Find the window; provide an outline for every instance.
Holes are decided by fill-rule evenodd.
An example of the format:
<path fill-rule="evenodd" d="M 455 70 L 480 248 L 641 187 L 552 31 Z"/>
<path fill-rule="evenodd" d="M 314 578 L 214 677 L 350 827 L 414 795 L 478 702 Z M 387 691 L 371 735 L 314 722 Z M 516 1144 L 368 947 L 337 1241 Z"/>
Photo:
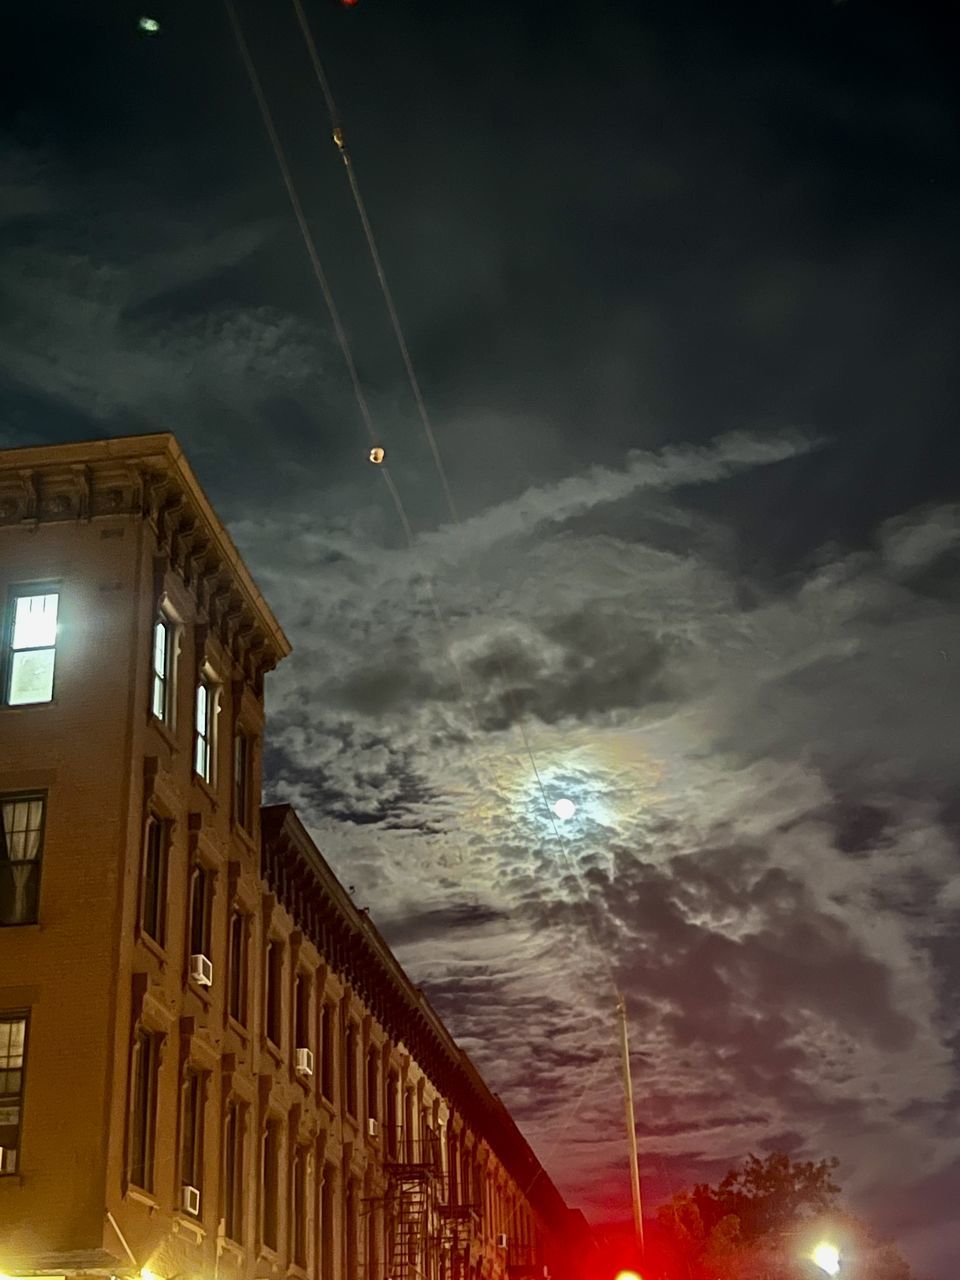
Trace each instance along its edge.
<path fill-rule="evenodd" d="M 378 1051 L 372 1045 L 368 1050 L 366 1062 L 366 1079 L 367 1113 L 368 1117 L 375 1120 L 379 1119 L 380 1112 L 379 1091 L 379 1070 Z"/>
<path fill-rule="evenodd" d="M 210 681 L 201 677 L 196 689 L 194 770 L 207 784 L 213 781 L 213 747 L 215 691 Z"/>
<path fill-rule="evenodd" d="M 320 1199 L 321 1203 L 320 1260 L 320 1280 L 333 1280 L 339 1269 L 336 1264 L 335 1236 L 336 1190 L 338 1171 L 335 1165 L 329 1164 L 325 1167 Z"/>
<path fill-rule="evenodd" d="M 228 1102 L 224 1130 L 224 1157 L 223 1206 L 224 1228 L 227 1237 L 237 1243 L 242 1243 L 243 1231 L 243 1207 L 244 1187 L 243 1164 L 244 1142 L 244 1115 L 240 1104 L 234 1100 Z"/>
<path fill-rule="evenodd" d="M 245 830 L 249 831 L 251 827 L 250 801 L 251 797 L 251 739 L 241 731 L 237 731 L 234 741 L 234 821 Z"/>
<path fill-rule="evenodd" d="M 210 922 L 211 873 L 202 864 L 195 864 L 191 875 L 190 898 L 189 934 L 190 955 L 203 955 L 209 959 L 211 950 L 209 944 Z"/>
<path fill-rule="evenodd" d="M 347 1184 L 344 1199 L 345 1255 L 346 1280 L 357 1280 L 358 1270 L 357 1266 L 358 1260 L 358 1197 L 355 1180 L 350 1179 Z"/>
<path fill-rule="evenodd" d="M 307 1265 L 307 1206 L 308 1200 L 307 1189 L 308 1153 L 306 1148 L 297 1146 L 294 1156 L 292 1175 L 292 1211 L 291 1238 L 293 1261 L 295 1265 L 305 1269 Z"/>
<path fill-rule="evenodd" d="M 12 706 L 46 703 L 52 701 L 59 598 L 58 592 L 32 593 L 21 591 L 13 595 L 8 637 L 6 703 Z"/>
<path fill-rule="evenodd" d="M 24 1015 L 4 1015 L 0 1020 L 0 1175 L 16 1173 L 18 1168 L 20 1143 L 26 1033 L 27 1021 Z"/>
<path fill-rule="evenodd" d="M 275 1045 L 279 1047 L 281 1043 L 282 993 L 282 944 L 276 939 L 268 944 L 266 960 L 266 977 L 264 997 L 265 1001 L 264 1020 L 267 1038 Z"/>
<path fill-rule="evenodd" d="M 246 1025 L 247 1004 L 247 920 L 241 911 L 235 909 L 231 915 L 229 937 L 229 977 L 228 1010 L 230 1016 L 241 1025 Z"/>
<path fill-rule="evenodd" d="M 202 1074 L 193 1068 L 187 1069 L 182 1092 L 181 1119 L 181 1184 L 201 1191 L 203 1179 L 204 1122 L 204 1082 Z"/>
<path fill-rule="evenodd" d="M 134 1046 L 131 1100 L 130 1151 L 130 1182 L 148 1192 L 153 1190 L 157 1087 L 157 1073 L 159 1058 L 159 1041 L 156 1035 L 141 1029 L 137 1034 Z"/>
<path fill-rule="evenodd" d="M 397 1159 L 399 1154 L 398 1143 L 399 1137 L 398 1104 L 399 1079 L 395 1071 L 390 1071 L 387 1078 L 386 1099 L 386 1110 L 387 1148 L 389 1159 Z"/>
<path fill-rule="evenodd" d="M 354 1117 L 358 1115 L 357 1098 L 357 1032 L 356 1023 L 348 1022 L 345 1037 L 345 1102 L 347 1112 Z"/>
<path fill-rule="evenodd" d="M 142 931 L 160 946 L 164 945 L 165 935 L 167 837 L 166 824 L 153 814 L 149 816 L 147 823 L 143 855 L 140 922 Z"/>
<path fill-rule="evenodd" d="M 307 974 L 298 973 L 295 986 L 295 1048 L 312 1048 L 312 1038 L 310 1034 L 310 980 Z"/>
<path fill-rule="evenodd" d="M 332 1101 L 334 1097 L 334 1039 L 335 1011 L 333 1006 L 329 1003 L 325 1002 L 322 1007 L 321 1016 L 321 1092 L 326 1099 Z"/>
<path fill-rule="evenodd" d="M 42 794 L 0 797 L 0 925 L 19 925 L 37 922 L 38 914 L 41 862 L 45 806 L 45 798 Z"/>
<path fill-rule="evenodd" d="M 159 720 L 169 723 L 173 720 L 173 699 L 174 691 L 173 668 L 176 635 L 174 623 L 162 612 L 154 622 L 153 635 L 151 685 L 151 713 Z"/>
<path fill-rule="evenodd" d="M 262 1147 L 261 1190 L 261 1232 L 263 1245 L 273 1250 L 277 1250 L 278 1242 L 279 1168 L 280 1138 L 280 1126 L 278 1121 L 270 1121 L 265 1128 Z"/>

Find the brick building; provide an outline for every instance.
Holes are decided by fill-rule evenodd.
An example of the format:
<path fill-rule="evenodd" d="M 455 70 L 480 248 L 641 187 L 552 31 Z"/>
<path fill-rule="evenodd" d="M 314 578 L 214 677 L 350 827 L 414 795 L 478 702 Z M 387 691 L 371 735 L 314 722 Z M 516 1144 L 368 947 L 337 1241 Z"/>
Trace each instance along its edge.
<path fill-rule="evenodd" d="M 6 1275 L 144 1276 L 146 1280 L 498 1280 L 570 1273 L 569 1211 L 508 1115 L 328 867 L 295 814 L 285 805 L 260 809 L 264 677 L 291 649 L 171 435 L 0 452 L 0 1271 Z"/>

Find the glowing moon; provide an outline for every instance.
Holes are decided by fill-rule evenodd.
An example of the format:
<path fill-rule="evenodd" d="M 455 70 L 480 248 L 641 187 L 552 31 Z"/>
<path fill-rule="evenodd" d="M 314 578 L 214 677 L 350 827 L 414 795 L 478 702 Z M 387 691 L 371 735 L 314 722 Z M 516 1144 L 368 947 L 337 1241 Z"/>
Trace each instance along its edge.
<path fill-rule="evenodd" d="M 573 817 L 577 811 L 577 807 L 573 801 L 568 798 L 560 798 L 553 806 L 553 811 L 557 818 L 564 821 Z"/>

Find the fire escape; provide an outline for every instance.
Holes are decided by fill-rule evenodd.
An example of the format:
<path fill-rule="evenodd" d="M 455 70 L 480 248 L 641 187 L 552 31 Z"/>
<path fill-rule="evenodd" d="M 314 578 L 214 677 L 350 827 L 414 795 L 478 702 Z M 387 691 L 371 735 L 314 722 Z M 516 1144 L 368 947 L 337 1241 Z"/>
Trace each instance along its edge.
<path fill-rule="evenodd" d="M 440 1280 L 467 1280 L 471 1257 L 471 1244 L 480 1236 L 480 1213 L 477 1205 L 461 1203 L 452 1195 L 449 1183 L 443 1189 L 444 1193 L 437 1207 L 437 1216 L 439 1225 L 438 1240 L 440 1247 Z"/>
<path fill-rule="evenodd" d="M 434 1263 L 435 1250 L 431 1246 L 435 1233 L 433 1229 L 442 1178 L 439 1142 L 433 1134 L 428 1137 L 412 1137 L 400 1130 L 388 1135 L 388 1151 L 386 1166 L 389 1181 L 387 1201 L 392 1232 L 389 1254 L 388 1280 L 437 1280 L 437 1269 Z"/>

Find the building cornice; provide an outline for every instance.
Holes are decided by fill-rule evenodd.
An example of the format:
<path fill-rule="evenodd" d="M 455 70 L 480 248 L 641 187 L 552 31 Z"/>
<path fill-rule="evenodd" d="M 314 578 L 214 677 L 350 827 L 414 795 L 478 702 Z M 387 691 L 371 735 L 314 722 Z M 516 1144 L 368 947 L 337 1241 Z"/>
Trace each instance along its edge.
<path fill-rule="evenodd" d="M 195 594 L 206 622 L 219 633 L 225 645 L 249 673 L 269 670 L 291 651 L 290 643 L 256 585 L 226 529 L 218 519 L 174 436 L 167 433 L 0 451 L 0 528 L 35 527 L 40 524 L 79 522 L 126 516 L 145 520 L 153 530 L 159 552 Z"/>

